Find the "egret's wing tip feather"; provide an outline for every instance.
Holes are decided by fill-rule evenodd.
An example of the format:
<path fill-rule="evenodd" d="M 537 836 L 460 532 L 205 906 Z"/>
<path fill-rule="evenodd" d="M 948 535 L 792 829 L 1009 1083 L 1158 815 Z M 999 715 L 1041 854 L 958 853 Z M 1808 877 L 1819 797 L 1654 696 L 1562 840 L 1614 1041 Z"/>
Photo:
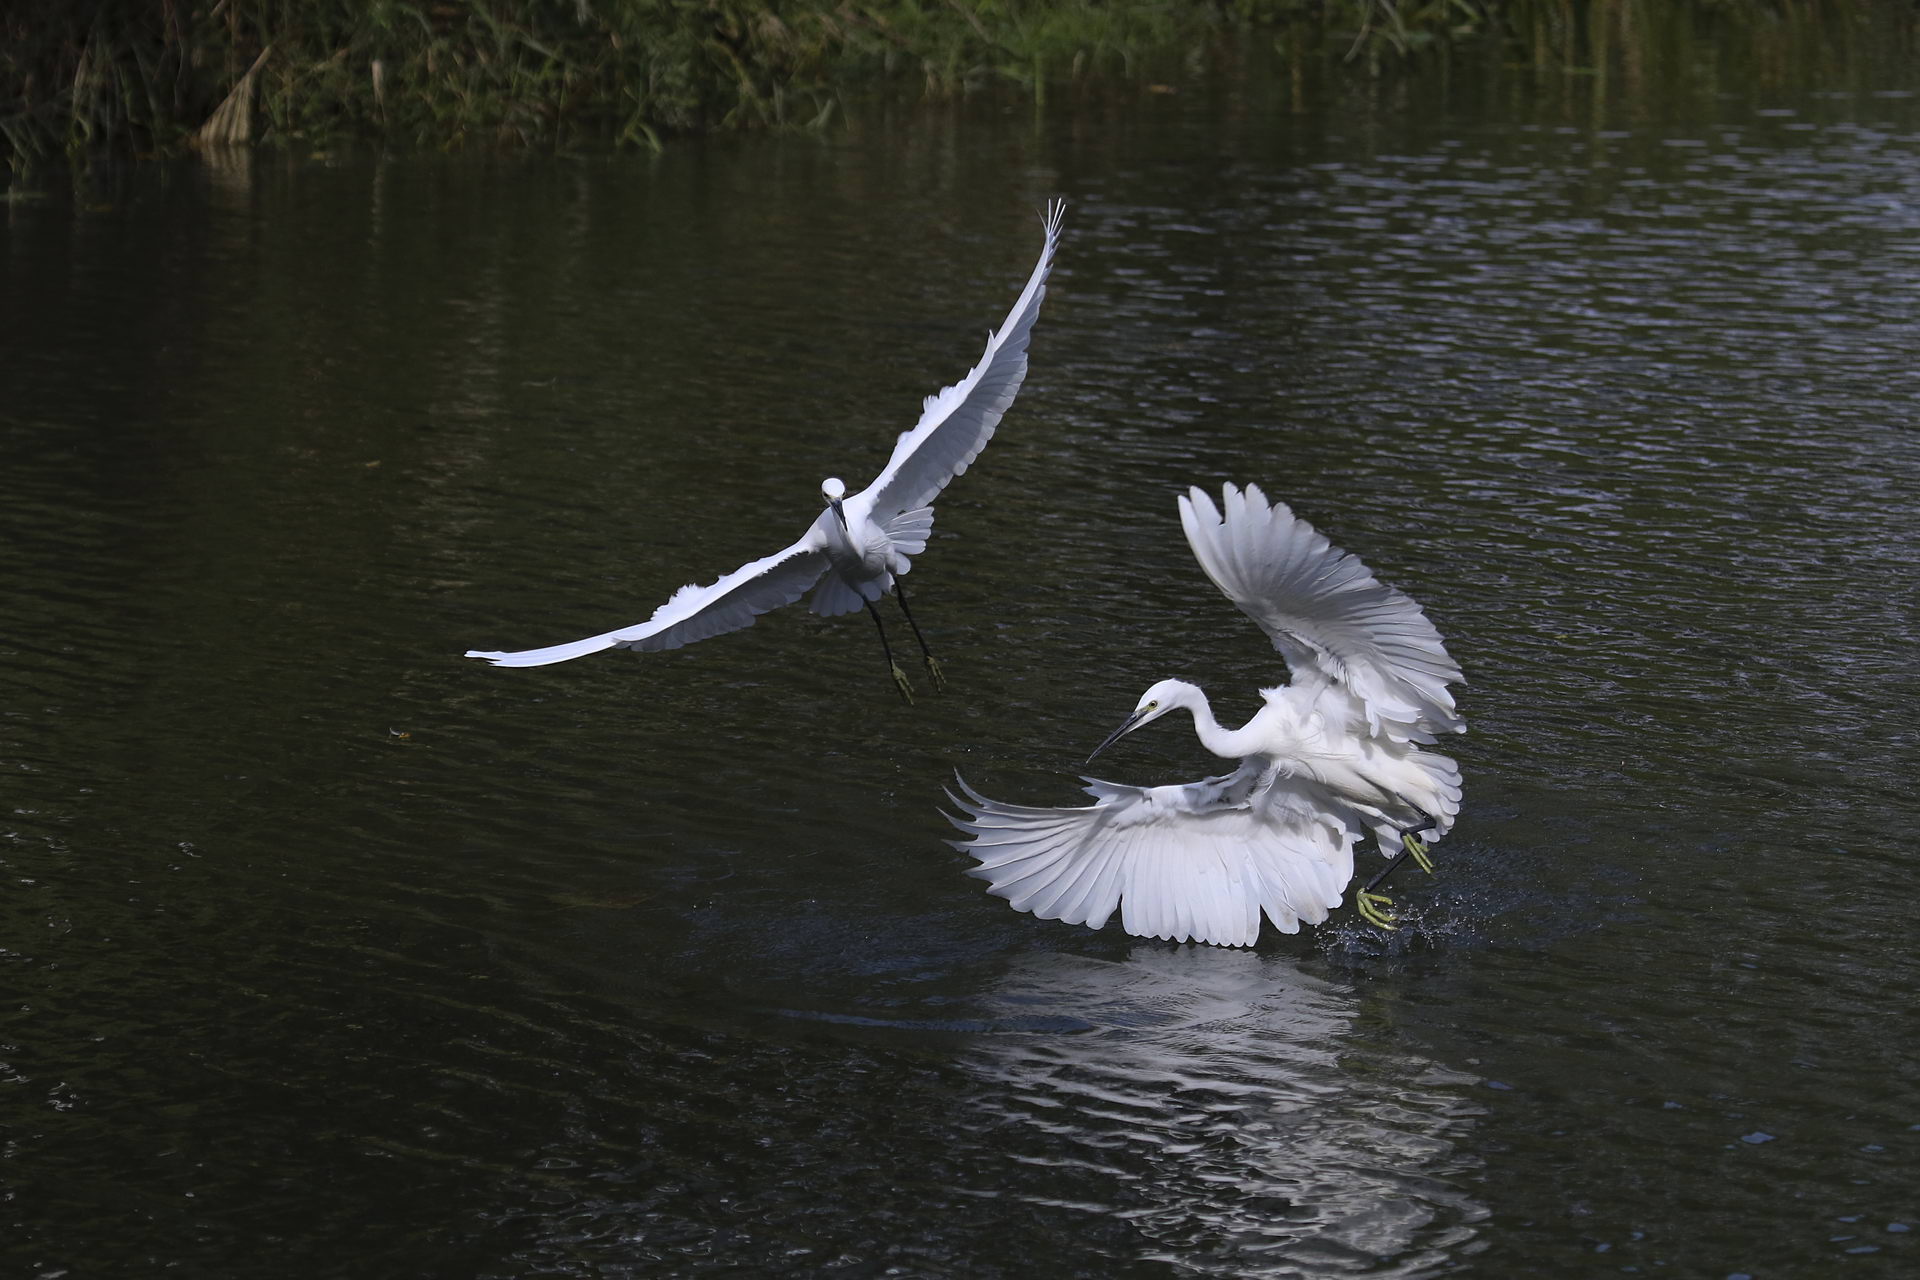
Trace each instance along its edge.
<path fill-rule="evenodd" d="M 1309 671 L 1341 686 L 1357 699 L 1369 734 L 1403 739 L 1408 732 L 1463 726 L 1445 685 L 1460 675 L 1438 631 L 1413 599 L 1379 581 L 1359 558 L 1338 548 L 1282 502 L 1270 501 L 1258 485 L 1225 483 L 1219 509 L 1202 490 L 1190 489 L 1182 523 L 1197 562 L 1219 589 L 1266 632 L 1298 680 Z"/>
<path fill-rule="evenodd" d="M 1079 808 L 1036 809 L 980 798 L 981 814 L 967 829 L 975 838 L 951 843 L 979 863 L 968 872 L 989 881 L 989 892 L 1038 917 L 1097 927 L 1120 910 L 1123 928 L 1138 936 L 1246 947 L 1257 941 L 1263 915 L 1284 933 L 1326 918 L 1325 895 L 1338 896 L 1352 876 L 1352 847 L 1358 832 L 1283 802 L 1252 807 L 1220 785 L 1235 774 L 1174 787 L 1141 788 L 1101 782 L 1096 804 Z"/>
<path fill-rule="evenodd" d="M 537 649 L 511 652 L 469 651 L 468 656 L 482 658 L 498 666 L 523 667 L 553 664 L 616 647 L 649 652 L 667 650 L 751 626 L 758 616 L 799 599 L 827 570 L 827 559 L 810 530 L 800 540 L 776 553 L 748 563 L 705 586 L 686 584 L 676 590 L 646 622 L 578 640 Z"/>
<path fill-rule="evenodd" d="M 964 378 L 924 401 L 920 422 L 900 437 L 882 473 L 860 494 L 871 511 L 884 515 L 900 509 L 926 505 L 971 464 L 990 439 L 1024 383 L 1031 330 L 1037 319 L 1058 244 L 1063 201 L 1048 209 L 1042 253 L 1004 322 L 989 332 L 984 353 Z"/>

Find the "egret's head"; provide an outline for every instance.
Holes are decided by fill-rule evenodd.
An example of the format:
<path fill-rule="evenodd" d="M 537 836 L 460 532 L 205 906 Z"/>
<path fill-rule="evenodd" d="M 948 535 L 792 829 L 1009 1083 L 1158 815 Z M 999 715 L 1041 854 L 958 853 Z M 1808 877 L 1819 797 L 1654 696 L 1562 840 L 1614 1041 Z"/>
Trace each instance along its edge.
<path fill-rule="evenodd" d="M 827 504 L 834 512 L 842 527 L 846 529 L 846 519 L 842 504 L 846 491 L 843 481 L 833 476 L 822 481 L 821 488 L 822 495 Z"/>
<path fill-rule="evenodd" d="M 1089 763 L 1121 737 L 1178 707 L 1191 705 L 1190 696 L 1197 692 L 1196 687 L 1184 681 L 1170 679 L 1157 682 L 1144 693 L 1132 715 L 1088 756 Z"/>

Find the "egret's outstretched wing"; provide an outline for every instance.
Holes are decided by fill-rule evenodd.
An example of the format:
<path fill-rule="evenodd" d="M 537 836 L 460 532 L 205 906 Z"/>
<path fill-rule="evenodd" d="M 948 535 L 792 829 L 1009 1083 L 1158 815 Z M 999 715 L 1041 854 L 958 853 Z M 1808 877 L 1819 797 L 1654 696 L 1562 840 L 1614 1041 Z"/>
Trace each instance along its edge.
<path fill-rule="evenodd" d="M 465 656 L 487 660 L 498 666 L 527 667 L 556 663 L 614 647 L 651 651 L 670 649 L 751 626 L 759 615 L 797 600 L 820 578 L 829 565 L 817 523 L 803 538 L 782 551 L 750 563 L 706 586 L 689 584 L 680 588 L 644 623 L 565 644 L 518 652 L 468 651 Z"/>
<path fill-rule="evenodd" d="M 1255 485 L 1241 490 L 1230 484 L 1223 487 L 1224 512 L 1198 487 L 1178 500 L 1183 526 L 1198 563 L 1222 592 L 1266 631 L 1293 671 L 1296 682 L 1315 673 L 1342 686 L 1360 701 L 1371 734 L 1430 742 L 1432 733 L 1465 729 L 1447 685 L 1462 678 L 1437 631 L 1414 600 L 1378 581 L 1357 557 L 1336 548 L 1283 503 L 1270 504 Z"/>
<path fill-rule="evenodd" d="M 959 779 L 962 794 L 949 796 L 968 816 L 948 818 L 972 839 L 953 843 L 981 863 L 968 873 L 990 881 L 988 891 L 1039 917 L 1101 928 L 1118 907 L 1126 931 L 1140 936 L 1245 946 L 1257 940 L 1263 910 L 1281 932 L 1296 932 L 1302 923 L 1317 924 L 1338 904 L 1353 873 L 1354 829 L 1316 808 L 1270 791 L 1253 805 L 1232 799 L 1237 774 L 1178 786 L 1139 788 L 1086 779 L 1095 804 L 1077 808 L 1044 808 L 1010 805 L 988 799 Z"/>
<path fill-rule="evenodd" d="M 1056 200 L 1049 205 L 1044 220 L 1045 239 L 1042 253 L 1024 289 L 1000 329 L 990 335 L 982 360 L 959 382 L 926 399 L 918 425 L 900 436 L 890 459 L 875 481 L 848 503 L 862 503 L 875 520 L 928 505 L 953 477 L 963 473 L 990 439 L 1021 386 L 1028 368 L 1027 349 L 1060 237 L 1065 202 Z"/>

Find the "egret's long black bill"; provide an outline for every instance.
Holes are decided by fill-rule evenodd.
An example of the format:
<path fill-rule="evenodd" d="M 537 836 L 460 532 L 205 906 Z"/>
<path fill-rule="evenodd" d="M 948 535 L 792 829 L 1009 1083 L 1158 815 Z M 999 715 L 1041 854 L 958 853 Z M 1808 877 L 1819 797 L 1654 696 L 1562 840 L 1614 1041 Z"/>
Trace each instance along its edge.
<path fill-rule="evenodd" d="M 839 498 L 829 499 L 829 504 L 844 531 L 848 527 L 843 508 L 843 501 Z"/>
<path fill-rule="evenodd" d="M 1104 740 L 1087 758 L 1088 764 L 1120 738 L 1137 726 L 1143 718 L 1144 712 L 1135 712 L 1117 729 Z"/>

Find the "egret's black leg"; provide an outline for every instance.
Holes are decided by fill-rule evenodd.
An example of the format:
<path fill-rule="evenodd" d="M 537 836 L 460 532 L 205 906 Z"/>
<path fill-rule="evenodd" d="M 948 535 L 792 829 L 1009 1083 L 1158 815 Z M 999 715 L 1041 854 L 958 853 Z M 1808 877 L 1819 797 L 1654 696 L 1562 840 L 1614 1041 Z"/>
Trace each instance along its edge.
<path fill-rule="evenodd" d="M 1372 877 L 1363 888 L 1362 893 L 1371 893 L 1394 873 L 1397 869 L 1409 856 L 1409 852 L 1404 849 L 1401 853 L 1389 861 L 1387 865 Z"/>
<path fill-rule="evenodd" d="M 1386 929 L 1397 929 L 1391 908 L 1392 898 L 1376 891 L 1409 856 L 1431 874 L 1433 865 L 1428 857 L 1426 843 L 1409 832 L 1402 832 L 1402 851 L 1369 880 L 1356 895 L 1356 909 L 1370 922 Z"/>
<path fill-rule="evenodd" d="M 946 684 L 941 666 L 932 654 L 910 611 L 904 594 L 902 581 L 896 577 L 894 581 L 894 594 L 923 652 L 923 658 L 937 690 L 944 690 Z"/>
<path fill-rule="evenodd" d="M 911 686 L 904 672 L 893 658 L 880 614 L 872 602 L 868 600 L 866 607 L 876 624 L 886 661 L 895 684 L 905 701 L 911 706 L 914 702 Z"/>

